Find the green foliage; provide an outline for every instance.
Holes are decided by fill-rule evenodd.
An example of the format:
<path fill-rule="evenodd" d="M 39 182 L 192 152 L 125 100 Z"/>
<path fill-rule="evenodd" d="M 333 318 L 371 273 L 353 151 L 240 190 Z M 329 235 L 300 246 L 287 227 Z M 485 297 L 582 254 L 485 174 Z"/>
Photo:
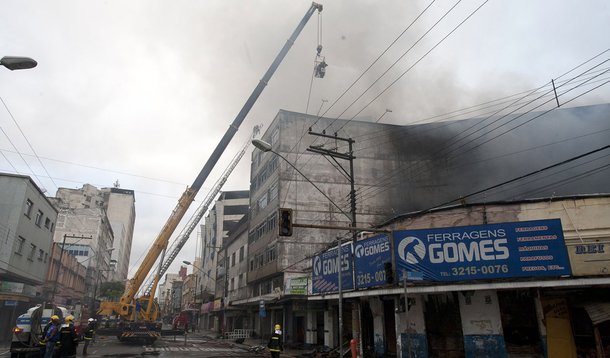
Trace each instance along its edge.
<path fill-rule="evenodd" d="M 124 292 L 125 286 L 125 282 L 119 281 L 114 282 L 105 282 L 101 283 L 99 296 L 102 297 L 113 298 L 117 298 L 121 296 Z"/>

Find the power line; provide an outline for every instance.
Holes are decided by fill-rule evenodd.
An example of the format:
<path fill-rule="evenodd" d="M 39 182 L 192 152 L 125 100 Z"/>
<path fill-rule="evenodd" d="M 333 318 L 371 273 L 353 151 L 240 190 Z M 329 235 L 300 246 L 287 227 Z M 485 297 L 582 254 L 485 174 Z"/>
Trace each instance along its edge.
<path fill-rule="evenodd" d="M 47 169 L 43 163 L 35 150 L 25 134 L 14 116 L 5 102 L 1 96 L 0 95 L 0 100 L 4 106 L 9 115 L 25 140 L 29 147 L 32 152 L 44 170 L 55 187 L 58 189 L 58 187 L 51 177 Z"/>

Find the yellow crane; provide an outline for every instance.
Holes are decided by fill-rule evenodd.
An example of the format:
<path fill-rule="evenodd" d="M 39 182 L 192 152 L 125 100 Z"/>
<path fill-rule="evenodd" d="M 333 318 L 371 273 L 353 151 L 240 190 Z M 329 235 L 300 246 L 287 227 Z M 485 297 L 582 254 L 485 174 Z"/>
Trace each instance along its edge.
<path fill-rule="evenodd" d="M 150 343 L 160 336 L 161 323 L 157 321 L 159 308 L 154 298 L 155 286 L 149 294 L 138 298 L 135 297 L 154 264 L 167 247 L 170 237 L 190 206 L 198 192 L 254 104 L 266 86 L 304 27 L 316 10 L 319 12 L 323 9 L 322 5 L 314 2 L 310 7 L 251 94 L 191 186 L 187 188 L 178 201 L 176 206 L 133 277 L 127 281 L 125 290 L 119 302 L 102 302 L 98 314 L 103 315 L 119 315 L 121 319 L 122 333 L 118 336 L 122 340 L 142 339 Z"/>

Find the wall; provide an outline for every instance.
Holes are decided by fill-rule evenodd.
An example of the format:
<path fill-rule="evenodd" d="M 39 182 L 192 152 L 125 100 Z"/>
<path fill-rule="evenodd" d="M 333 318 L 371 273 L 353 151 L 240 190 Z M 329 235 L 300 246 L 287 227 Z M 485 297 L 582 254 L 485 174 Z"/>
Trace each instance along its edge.
<path fill-rule="evenodd" d="M 497 295 L 495 291 L 485 290 L 487 291 L 463 291 L 458 295 L 462 320 L 462 327 L 464 338 L 464 346 L 466 357 L 479 358 L 496 358 L 507 357 L 505 344 L 503 336 L 501 318 Z"/>
<path fill-rule="evenodd" d="M 424 358 L 428 356 L 428 348 L 424 315 L 424 295 L 409 295 L 409 302 L 412 302 L 408 312 L 401 312 L 396 314 L 396 329 L 398 341 L 397 346 L 402 357 Z"/>
<path fill-rule="evenodd" d="M 48 268 L 48 257 L 51 251 L 52 239 L 57 219 L 57 211 L 46 198 L 37 186 L 26 176 L 16 176 L 1 174 L 0 179 L 0 230 L 3 234 L 3 249 L 0 255 L 0 278 L 9 281 L 21 282 L 33 285 L 43 284 Z M 25 215 L 26 203 L 28 199 L 33 203 L 29 217 Z M 20 253 L 18 253 L 20 237 L 25 240 Z M 42 213 L 39 224 L 36 224 L 37 213 Z"/>

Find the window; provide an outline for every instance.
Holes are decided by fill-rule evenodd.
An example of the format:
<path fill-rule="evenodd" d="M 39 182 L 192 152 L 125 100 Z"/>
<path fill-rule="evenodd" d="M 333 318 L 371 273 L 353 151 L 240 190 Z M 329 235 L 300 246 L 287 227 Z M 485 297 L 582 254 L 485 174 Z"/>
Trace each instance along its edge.
<path fill-rule="evenodd" d="M 44 259 L 44 263 L 47 263 L 48 259 L 48 253 L 45 253 Z"/>
<path fill-rule="evenodd" d="M 38 261 L 43 261 L 44 255 L 44 251 L 45 250 L 39 249 L 39 254 Z"/>
<path fill-rule="evenodd" d="M 21 255 L 23 251 L 23 247 L 25 242 L 25 238 L 21 237 L 18 238 L 17 247 L 15 253 Z"/>
<path fill-rule="evenodd" d="M 50 231 L 53 232 L 54 230 L 54 223 L 51 223 Z"/>
<path fill-rule="evenodd" d="M 51 222 L 49 218 L 47 217 L 45 220 L 45 227 L 48 229 L 50 229 Z"/>
<path fill-rule="evenodd" d="M 238 282 L 238 288 L 244 286 L 243 277 L 244 279 L 243 273 L 239 275 Z"/>
<path fill-rule="evenodd" d="M 26 203 L 26 207 L 24 213 L 24 215 L 30 218 L 31 213 L 33 206 L 33 202 L 31 200 L 27 199 Z"/>
<path fill-rule="evenodd" d="M 33 261 L 34 256 L 36 251 L 36 245 L 32 244 L 30 244 L 31 246 L 31 251 L 29 255 L 28 256 L 28 260 Z"/>
<path fill-rule="evenodd" d="M 235 280 L 234 278 L 231 278 L 230 286 L 230 290 L 232 291 L 234 290 L 234 286 Z"/>
<path fill-rule="evenodd" d="M 235 266 L 236 252 L 233 252 L 231 256 L 231 267 Z"/>
<path fill-rule="evenodd" d="M 39 210 L 38 211 L 36 215 L 35 224 L 40 227 L 41 225 L 42 218 L 43 216 L 43 212 Z"/>
<path fill-rule="evenodd" d="M 239 257 L 239 262 L 242 262 L 244 260 L 245 256 L 245 246 L 243 246 L 240 248 Z"/>

